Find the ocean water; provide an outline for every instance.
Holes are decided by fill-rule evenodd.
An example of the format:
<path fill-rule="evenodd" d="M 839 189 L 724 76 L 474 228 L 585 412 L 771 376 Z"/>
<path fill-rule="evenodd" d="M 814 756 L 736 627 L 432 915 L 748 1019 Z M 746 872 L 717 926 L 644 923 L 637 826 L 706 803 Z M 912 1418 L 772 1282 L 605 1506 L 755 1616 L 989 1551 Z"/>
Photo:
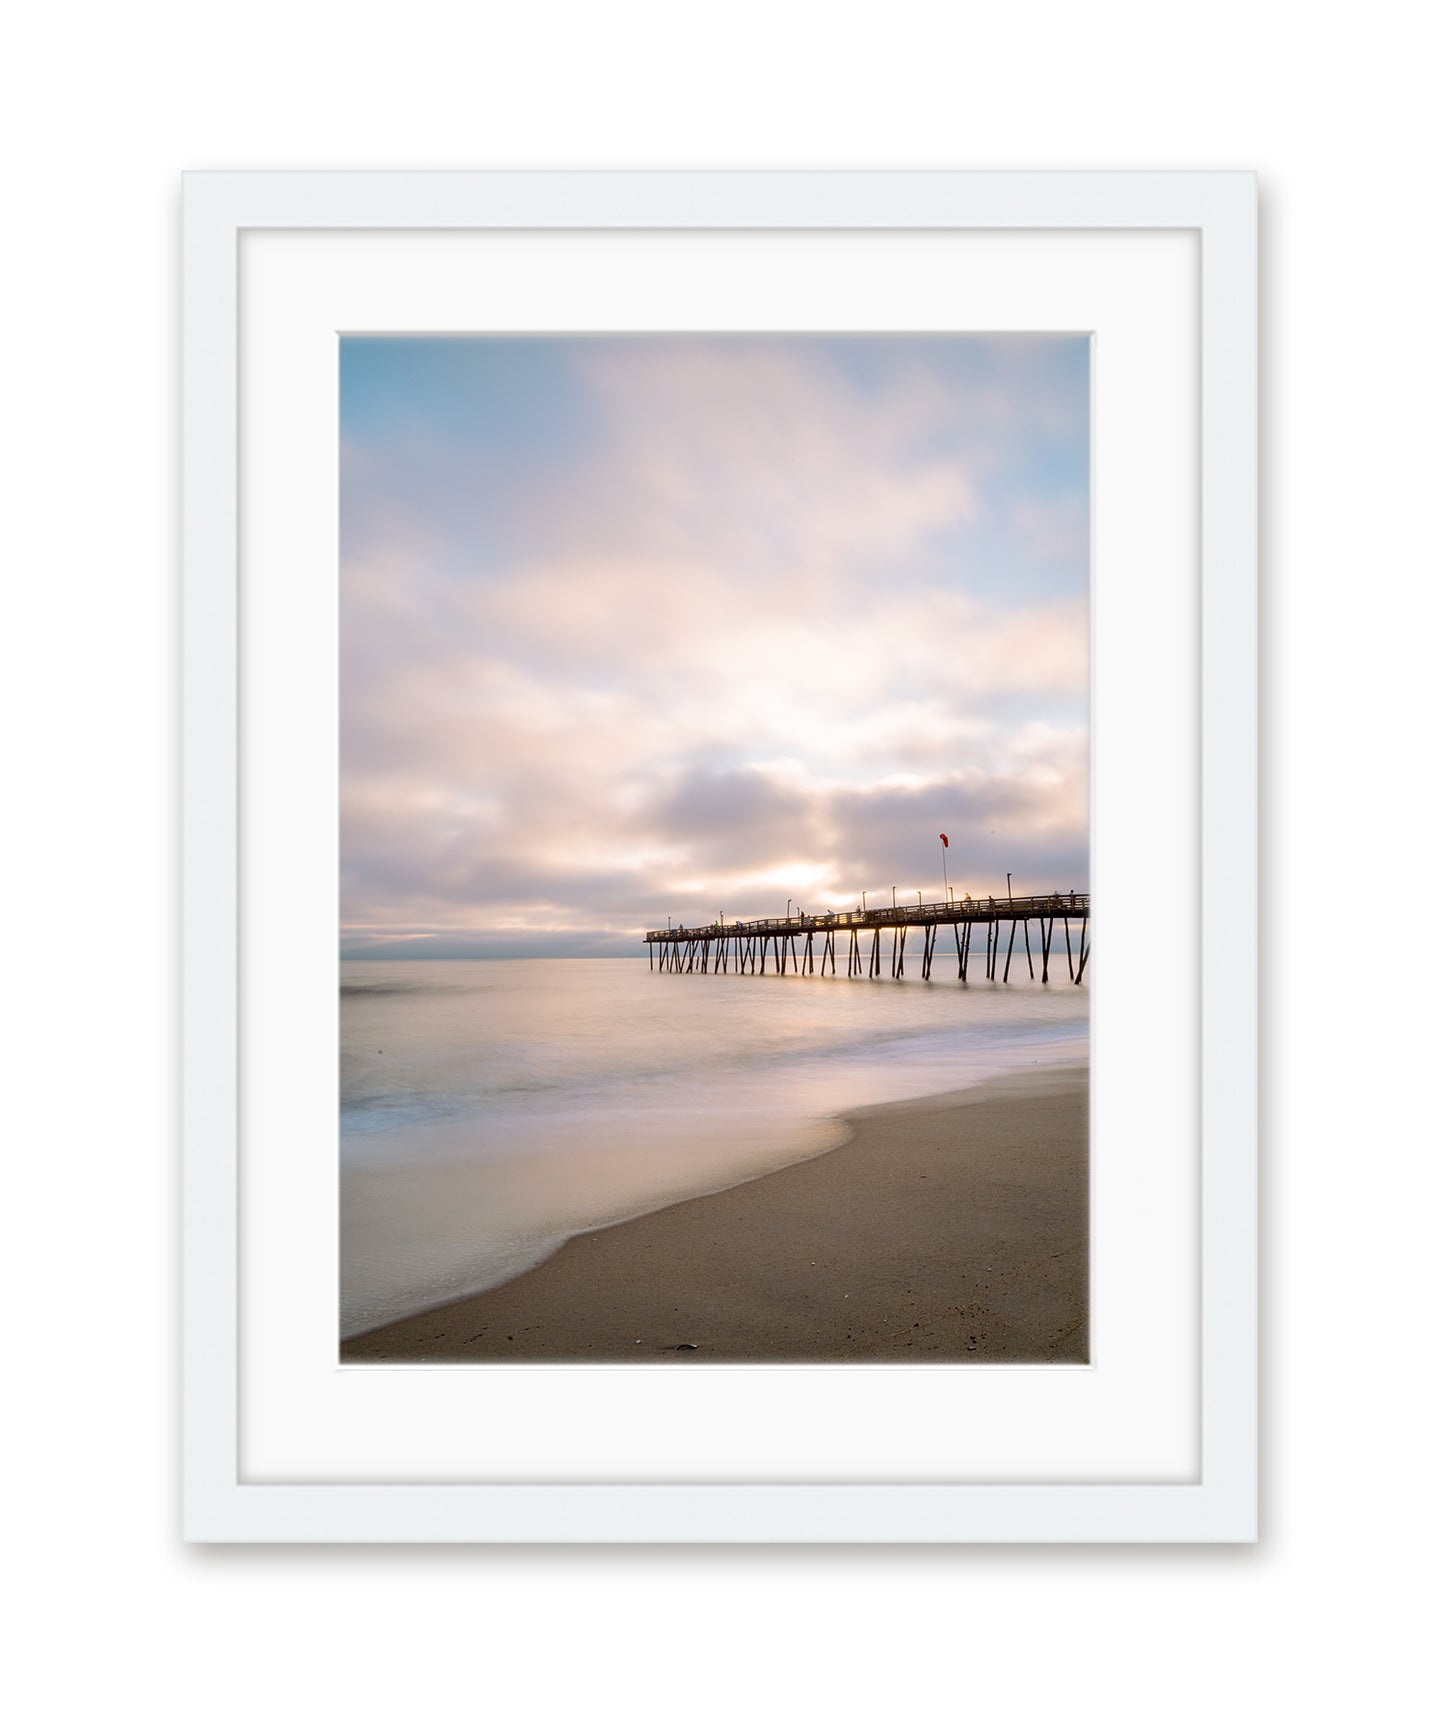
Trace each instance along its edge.
<path fill-rule="evenodd" d="M 932 1094 L 1029 1068 L 1081 1061 L 1088 1053 L 1088 989 L 1073 987 L 1062 967 L 1046 989 L 1015 967 L 1011 984 L 958 983 L 940 943 L 935 981 L 652 973 L 645 959 L 342 963 L 341 968 L 341 1332 L 344 1336 L 498 1284 L 536 1264 L 575 1234 L 733 1184 L 827 1149 L 845 1135 L 838 1117 L 859 1106 Z"/>

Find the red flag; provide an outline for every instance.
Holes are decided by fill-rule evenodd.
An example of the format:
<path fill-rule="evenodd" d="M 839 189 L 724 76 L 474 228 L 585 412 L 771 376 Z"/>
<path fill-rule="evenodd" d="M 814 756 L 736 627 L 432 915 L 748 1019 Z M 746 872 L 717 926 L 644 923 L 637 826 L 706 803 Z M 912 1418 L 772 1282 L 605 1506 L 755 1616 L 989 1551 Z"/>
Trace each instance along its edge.
<path fill-rule="evenodd" d="M 949 846 L 947 835 L 940 833 L 940 838 L 945 848 Z"/>

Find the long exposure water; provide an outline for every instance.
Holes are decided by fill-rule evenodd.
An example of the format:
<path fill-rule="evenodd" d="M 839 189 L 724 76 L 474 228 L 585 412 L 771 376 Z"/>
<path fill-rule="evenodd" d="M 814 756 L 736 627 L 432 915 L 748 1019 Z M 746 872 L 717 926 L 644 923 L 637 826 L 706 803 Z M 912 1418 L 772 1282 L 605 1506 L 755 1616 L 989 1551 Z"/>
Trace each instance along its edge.
<path fill-rule="evenodd" d="M 1084 1059 L 1088 1042 L 1088 993 L 1059 970 L 1049 988 L 1029 983 L 1016 955 L 1012 984 L 959 983 L 940 943 L 935 981 L 650 973 L 646 959 L 342 963 L 341 968 L 341 1329 L 344 1336 L 506 1280 L 544 1259 L 573 1234 L 728 1186 L 824 1150 L 844 1136 L 839 1117 L 855 1107 L 954 1090 L 992 1076 Z"/>

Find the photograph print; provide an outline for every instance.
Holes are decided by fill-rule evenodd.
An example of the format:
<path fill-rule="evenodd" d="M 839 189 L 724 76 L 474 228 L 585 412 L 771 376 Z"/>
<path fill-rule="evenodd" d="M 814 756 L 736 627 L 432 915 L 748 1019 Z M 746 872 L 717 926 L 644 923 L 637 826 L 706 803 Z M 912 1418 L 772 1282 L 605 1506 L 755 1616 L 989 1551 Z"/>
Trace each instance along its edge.
<path fill-rule="evenodd" d="M 340 1359 L 350 1362 L 1083 1363 L 1089 1361 L 1090 341 L 1084 334 L 355 336 L 340 339 Z"/>

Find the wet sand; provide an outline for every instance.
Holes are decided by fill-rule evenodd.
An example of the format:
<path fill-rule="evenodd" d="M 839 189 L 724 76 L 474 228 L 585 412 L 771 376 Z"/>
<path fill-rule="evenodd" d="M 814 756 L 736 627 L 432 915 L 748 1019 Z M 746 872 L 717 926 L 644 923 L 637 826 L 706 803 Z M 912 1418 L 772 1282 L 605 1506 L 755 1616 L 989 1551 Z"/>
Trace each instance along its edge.
<path fill-rule="evenodd" d="M 540 1266 L 493 1290 L 361 1334 L 340 1345 L 343 1362 L 773 1361 L 1087 1362 L 1088 1094 L 1084 1068 L 1042 1071 L 949 1095 L 861 1110 L 848 1117 L 848 1141 L 818 1156 L 730 1189 L 574 1238 Z"/>

